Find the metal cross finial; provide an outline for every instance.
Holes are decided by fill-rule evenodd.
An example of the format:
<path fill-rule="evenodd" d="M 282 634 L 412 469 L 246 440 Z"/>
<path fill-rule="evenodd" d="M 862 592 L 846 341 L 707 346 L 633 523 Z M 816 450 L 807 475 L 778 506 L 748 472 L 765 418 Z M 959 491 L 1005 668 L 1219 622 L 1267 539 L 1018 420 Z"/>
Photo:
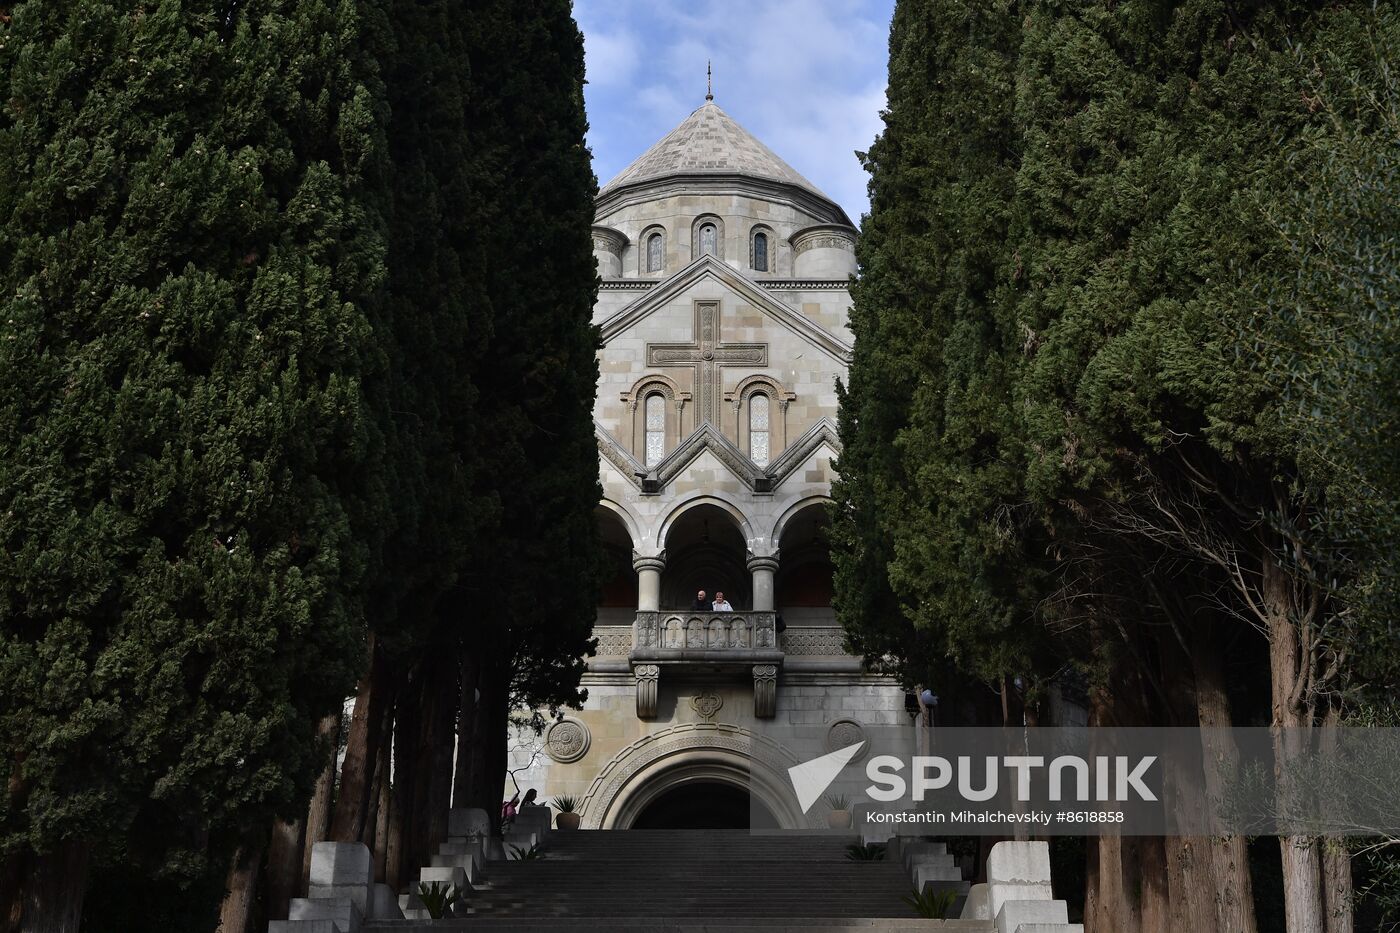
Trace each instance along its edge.
<path fill-rule="evenodd" d="M 713 101 L 714 97 L 712 91 L 712 75 L 711 64 L 709 60 L 707 60 L 707 88 L 706 101 Z"/>

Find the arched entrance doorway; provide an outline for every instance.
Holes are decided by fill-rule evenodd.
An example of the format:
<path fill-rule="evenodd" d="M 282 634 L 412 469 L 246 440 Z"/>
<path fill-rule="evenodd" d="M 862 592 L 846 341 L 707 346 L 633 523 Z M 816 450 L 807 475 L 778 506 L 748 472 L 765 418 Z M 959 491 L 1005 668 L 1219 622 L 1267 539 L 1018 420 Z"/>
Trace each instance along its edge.
<path fill-rule="evenodd" d="M 799 762 L 781 745 L 736 725 L 720 723 L 686 723 L 667 728 L 641 738 L 608 762 L 593 782 L 582 804 L 583 825 L 588 828 L 630 829 L 646 818 L 655 826 L 667 824 L 676 829 L 684 811 L 708 804 L 732 814 L 733 790 L 744 796 L 743 808 L 753 819 L 740 825 L 756 828 L 805 828 L 808 821 L 799 808 L 788 777 L 788 769 Z M 654 803 L 662 806 L 648 816 Z M 731 790 L 714 790 L 714 784 Z"/>
<path fill-rule="evenodd" d="M 631 829 L 777 829 L 778 823 L 771 811 L 760 801 L 752 797 L 748 789 L 720 781 L 700 780 L 674 786 L 664 791 L 648 803 L 631 824 Z"/>

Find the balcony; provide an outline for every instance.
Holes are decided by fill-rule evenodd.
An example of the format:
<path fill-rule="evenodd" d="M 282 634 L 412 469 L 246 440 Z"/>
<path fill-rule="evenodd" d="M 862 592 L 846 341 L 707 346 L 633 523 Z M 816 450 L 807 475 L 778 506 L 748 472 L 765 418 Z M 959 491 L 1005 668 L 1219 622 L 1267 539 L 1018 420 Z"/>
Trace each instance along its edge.
<path fill-rule="evenodd" d="M 754 682 L 755 714 L 762 718 L 771 718 L 775 713 L 777 673 L 782 663 L 783 653 L 777 644 L 776 613 L 769 611 L 746 612 L 670 611 L 638 611 L 633 624 L 632 645 L 629 657 L 637 688 L 637 715 L 644 720 L 656 716 L 657 687 L 663 667 L 730 667 L 750 669 Z"/>
<path fill-rule="evenodd" d="M 666 662 L 723 662 L 752 659 L 761 655 L 766 660 L 780 662 L 782 655 L 776 644 L 775 612 L 639 611 L 634 622 L 631 659 Z"/>

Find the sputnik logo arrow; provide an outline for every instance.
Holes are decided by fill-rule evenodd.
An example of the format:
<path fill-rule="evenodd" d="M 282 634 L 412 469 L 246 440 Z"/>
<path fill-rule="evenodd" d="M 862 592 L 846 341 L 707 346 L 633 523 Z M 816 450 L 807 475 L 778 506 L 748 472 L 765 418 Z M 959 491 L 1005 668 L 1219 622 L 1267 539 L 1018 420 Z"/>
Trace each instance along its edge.
<path fill-rule="evenodd" d="M 866 741 L 861 741 L 849 746 L 789 768 L 789 776 L 803 813 L 806 814 L 863 746 Z"/>

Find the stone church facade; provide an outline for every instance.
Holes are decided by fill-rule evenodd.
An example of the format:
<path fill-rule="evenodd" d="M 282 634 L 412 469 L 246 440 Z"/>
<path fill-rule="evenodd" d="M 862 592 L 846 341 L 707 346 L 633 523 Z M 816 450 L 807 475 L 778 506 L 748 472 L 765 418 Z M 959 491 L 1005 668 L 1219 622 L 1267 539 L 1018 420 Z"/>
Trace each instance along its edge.
<path fill-rule="evenodd" d="M 666 825 L 698 807 L 715 816 L 728 789 L 752 793 L 780 827 L 809 825 L 785 786 L 787 766 L 797 763 L 790 727 L 825 736 L 828 748 L 844 747 L 874 725 L 907 725 L 903 691 L 887 678 L 864 673 L 858 659 L 846 654 L 831 605 L 832 573 L 825 538 L 833 459 L 838 456 L 836 380 L 845 375 L 852 346 L 847 321 L 857 231 L 843 210 L 709 99 L 600 191 L 592 237 L 602 284 L 593 317 L 602 334 L 595 418 L 604 496 L 596 513 L 611 565 L 595 629 L 598 646 L 584 679 L 589 701 L 535 736 L 523 732 L 511 753 L 516 780 L 550 800 L 566 793 L 579 799 L 584 828 Z M 734 612 L 693 609 L 699 589 L 724 593 Z"/>

